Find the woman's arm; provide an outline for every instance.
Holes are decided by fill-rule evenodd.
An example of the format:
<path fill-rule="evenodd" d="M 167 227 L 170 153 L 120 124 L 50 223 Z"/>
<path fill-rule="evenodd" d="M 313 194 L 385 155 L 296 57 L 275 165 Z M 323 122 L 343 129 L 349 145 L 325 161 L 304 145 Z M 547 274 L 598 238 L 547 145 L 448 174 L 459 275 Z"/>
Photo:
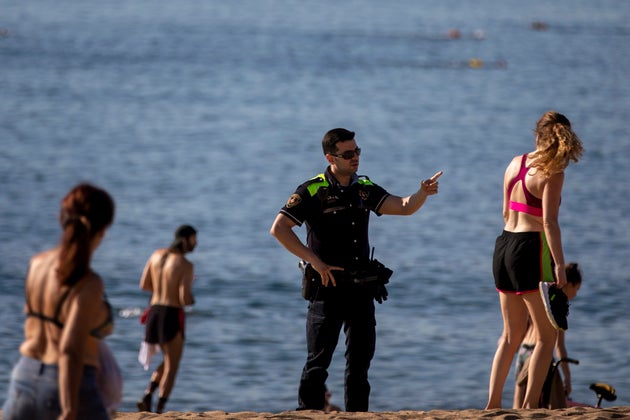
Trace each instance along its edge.
<path fill-rule="evenodd" d="M 83 371 L 85 354 L 90 331 L 94 319 L 98 319 L 98 312 L 102 309 L 103 293 L 103 284 L 101 279 L 93 274 L 88 274 L 90 278 L 82 280 L 86 284 L 74 286 L 77 290 L 70 295 L 68 308 L 59 346 L 59 382 L 60 400 L 62 412 L 60 419 L 67 420 L 77 418 L 79 392 Z"/>
<path fill-rule="evenodd" d="M 503 216 L 505 225 L 508 223 L 509 215 L 509 202 L 510 198 L 508 195 L 508 185 L 512 176 L 510 168 L 512 164 L 510 164 L 506 169 L 504 174 L 503 187 L 503 210 L 502 212 Z"/>
<path fill-rule="evenodd" d="M 542 201 L 543 207 L 543 222 L 544 230 L 549 248 L 555 265 L 556 283 L 559 287 L 563 287 L 566 283 L 565 263 L 563 252 L 560 227 L 558 220 L 561 196 L 562 189 L 564 178 L 564 173 L 558 173 L 550 177 L 545 184 L 543 191 Z"/>

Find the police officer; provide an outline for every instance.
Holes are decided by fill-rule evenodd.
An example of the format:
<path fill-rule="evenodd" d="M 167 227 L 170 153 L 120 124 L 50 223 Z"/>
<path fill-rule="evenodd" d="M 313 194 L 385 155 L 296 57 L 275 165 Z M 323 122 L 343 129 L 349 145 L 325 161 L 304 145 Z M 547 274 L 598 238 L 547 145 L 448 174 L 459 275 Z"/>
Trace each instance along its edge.
<path fill-rule="evenodd" d="M 317 288 L 308 296 L 309 302 L 306 327 L 308 356 L 302 373 L 298 394 L 298 409 L 324 410 L 327 373 L 342 327 L 346 335 L 345 404 L 346 411 L 368 411 L 370 387 L 368 380 L 368 370 L 375 351 L 375 298 L 380 302 L 387 297 L 384 287 L 372 287 L 358 280 L 356 274 L 366 270 L 370 260 L 370 247 L 368 237 L 368 227 L 370 211 L 377 214 L 412 215 L 423 205 L 429 195 L 437 194 L 440 171 L 431 178 L 421 182 L 419 190 L 404 198 L 393 195 L 364 176 L 357 176 L 361 151 L 354 138 L 354 132 L 337 127 L 327 132 L 322 141 L 323 152 L 329 165 L 323 173 L 300 185 L 290 197 L 273 222 L 270 232 L 286 249 L 310 265 L 317 277 Z M 294 226 L 301 226 L 305 221 L 307 226 L 307 246 L 302 242 L 293 230 Z"/>

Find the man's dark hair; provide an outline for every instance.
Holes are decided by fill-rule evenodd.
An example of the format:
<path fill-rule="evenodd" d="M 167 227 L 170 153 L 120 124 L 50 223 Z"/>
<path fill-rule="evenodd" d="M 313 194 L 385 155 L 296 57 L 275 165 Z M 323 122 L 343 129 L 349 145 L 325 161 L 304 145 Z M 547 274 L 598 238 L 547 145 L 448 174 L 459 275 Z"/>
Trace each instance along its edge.
<path fill-rule="evenodd" d="M 322 148 L 324 154 L 333 154 L 337 153 L 337 143 L 354 139 L 355 133 L 346 129 L 342 128 L 336 128 L 328 131 L 325 135 L 322 140 Z"/>
<path fill-rule="evenodd" d="M 188 225 L 182 225 L 177 228 L 175 232 L 174 239 L 169 248 L 171 250 L 178 250 L 182 252 L 184 251 L 183 248 L 182 239 L 186 238 L 186 239 L 193 235 L 197 235 L 197 232 L 192 226 Z"/>

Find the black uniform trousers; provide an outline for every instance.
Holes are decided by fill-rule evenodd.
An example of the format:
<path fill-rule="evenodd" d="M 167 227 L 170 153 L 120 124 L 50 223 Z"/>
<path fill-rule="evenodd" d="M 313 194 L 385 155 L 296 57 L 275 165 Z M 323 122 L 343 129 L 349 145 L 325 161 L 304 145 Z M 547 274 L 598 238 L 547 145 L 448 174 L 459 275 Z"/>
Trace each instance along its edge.
<path fill-rule="evenodd" d="M 368 411 L 369 403 L 370 385 L 368 379 L 368 371 L 375 351 L 376 331 L 375 310 L 373 294 L 357 285 L 344 290 L 331 290 L 332 285 L 325 289 L 328 294 L 323 300 L 314 300 L 309 303 L 306 324 L 306 332 L 308 356 L 301 377 L 298 396 L 299 409 L 308 409 L 323 410 L 325 401 L 325 388 L 328 375 L 327 369 L 330 365 L 339 337 L 342 325 L 346 338 L 344 387 L 345 411 Z"/>

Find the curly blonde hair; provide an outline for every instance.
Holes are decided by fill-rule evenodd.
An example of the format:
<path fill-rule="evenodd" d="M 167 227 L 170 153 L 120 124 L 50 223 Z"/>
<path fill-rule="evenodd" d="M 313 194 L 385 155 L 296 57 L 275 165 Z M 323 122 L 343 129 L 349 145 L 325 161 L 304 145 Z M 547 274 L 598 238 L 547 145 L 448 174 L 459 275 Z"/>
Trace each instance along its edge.
<path fill-rule="evenodd" d="M 563 172 L 565 168 L 569 165 L 570 161 L 578 162 L 583 152 L 583 148 L 582 143 L 578 136 L 572 131 L 570 121 L 564 115 L 552 110 L 545 113 L 539 120 L 534 131 L 536 135 L 536 150 L 532 155 L 532 161 L 531 166 L 537 170 L 540 170 L 544 177 L 548 178 L 557 173 Z"/>

